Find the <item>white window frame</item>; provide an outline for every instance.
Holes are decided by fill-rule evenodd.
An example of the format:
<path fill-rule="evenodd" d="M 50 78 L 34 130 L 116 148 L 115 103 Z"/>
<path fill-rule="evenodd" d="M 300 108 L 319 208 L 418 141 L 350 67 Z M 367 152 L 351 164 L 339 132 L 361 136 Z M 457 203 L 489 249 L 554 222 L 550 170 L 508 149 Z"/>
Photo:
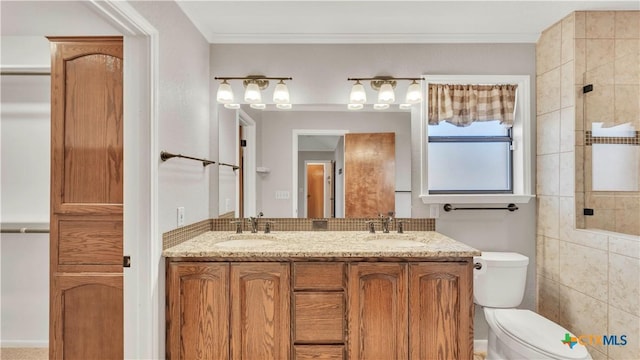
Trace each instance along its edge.
<path fill-rule="evenodd" d="M 530 76 L 526 75 L 423 75 L 423 90 L 425 95 L 425 104 L 421 107 L 420 140 L 421 156 L 420 160 L 421 174 L 421 190 L 419 196 L 424 204 L 439 204 L 450 203 L 454 204 L 499 203 L 528 203 L 534 197 L 532 179 L 532 149 L 531 101 Z M 429 99 L 428 92 L 429 84 L 513 84 L 518 85 L 516 99 L 516 109 L 512 131 L 513 141 L 513 194 L 429 194 L 428 173 L 428 103 Z"/>

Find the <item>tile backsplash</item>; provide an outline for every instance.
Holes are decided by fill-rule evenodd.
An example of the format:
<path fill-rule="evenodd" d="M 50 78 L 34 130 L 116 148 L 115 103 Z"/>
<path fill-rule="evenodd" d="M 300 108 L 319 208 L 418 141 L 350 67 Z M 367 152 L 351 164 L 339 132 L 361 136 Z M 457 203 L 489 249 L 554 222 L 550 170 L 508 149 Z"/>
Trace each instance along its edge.
<path fill-rule="evenodd" d="M 367 231 L 367 221 L 373 221 L 377 223 L 376 230 L 380 229 L 378 218 L 339 218 L 319 219 L 297 218 L 260 218 L 260 231 L 263 231 L 263 224 L 266 222 L 272 222 L 272 231 L 276 232 L 281 231 Z M 223 218 L 216 218 L 202 221 L 164 233 L 163 236 L 163 250 L 181 243 L 208 231 L 236 231 L 236 225 L 233 221 L 243 220 L 243 231 L 249 231 L 249 225 L 247 219 Z M 396 231 L 396 221 L 404 221 L 403 227 L 405 231 L 435 231 L 435 219 L 431 218 L 395 218 L 391 225 L 391 230 Z M 317 223 L 314 229 L 314 222 Z M 323 228 L 326 223 L 326 229 Z"/>

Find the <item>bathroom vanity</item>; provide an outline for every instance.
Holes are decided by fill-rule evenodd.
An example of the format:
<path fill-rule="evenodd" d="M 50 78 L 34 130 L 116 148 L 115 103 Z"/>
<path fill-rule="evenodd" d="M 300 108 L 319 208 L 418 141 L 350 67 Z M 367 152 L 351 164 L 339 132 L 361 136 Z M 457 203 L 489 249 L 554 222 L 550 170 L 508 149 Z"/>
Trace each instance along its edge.
<path fill-rule="evenodd" d="M 472 256 L 481 255 L 479 251 L 432 231 L 404 233 L 372 234 L 364 232 L 281 232 L 269 234 L 240 234 L 212 231 L 165 250 L 167 265 L 167 357 L 173 359 L 472 359 L 473 349 Z"/>

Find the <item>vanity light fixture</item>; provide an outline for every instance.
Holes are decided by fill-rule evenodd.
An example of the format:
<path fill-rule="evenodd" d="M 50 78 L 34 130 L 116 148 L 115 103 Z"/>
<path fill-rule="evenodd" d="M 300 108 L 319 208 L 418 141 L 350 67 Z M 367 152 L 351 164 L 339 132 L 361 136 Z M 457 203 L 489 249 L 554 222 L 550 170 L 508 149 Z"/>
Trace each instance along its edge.
<path fill-rule="evenodd" d="M 215 77 L 214 80 L 221 80 L 217 93 L 217 102 L 224 104 L 226 108 L 237 109 L 240 105 L 234 102 L 234 97 L 231 85 L 226 81 L 231 80 L 242 80 L 245 90 L 243 99 L 245 103 L 250 104 L 252 108 L 259 109 L 263 109 L 267 107 L 263 102 L 261 91 L 266 89 L 269 85 L 269 80 L 278 80 L 273 96 L 273 102 L 278 105 L 284 105 L 280 108 L 291 108 L 289 91 L 284 81 L 293 79 L 290 77 L 268 77 L 260 75 L 250 75 L 243 77 Z"/>
<path fill-rule="evenodd" d="M 413 104 L 407 103 L 401 103 L 403 104 L 399 104 L 399 109 L 404 110 L 406 110 L 411 109 L 411 108 Z"/>
<path fill-rule="evenodd" d="M 359 80 L 357 80 L 355 84 L 353 86 L 350 93 L 350 104 L 362 104 L 366 103 L 366 92 L 363 85 L 361 84 Z"/>
<path fill-rule="evenodd" d="M 378 110 L 383 109 L 382 104 L 390 104 L 395 103 L 395 94 L 394 90 L 399 80 L 405 80 L 412 81 L 408 88 L 405 98 L 405 103 L 412 104 L 422 102 L 422 90 L 418 81 L 423 80 L 420 78 L 401 78 L 389 76 L 379 76 L 370 78 L 348 78 L 347 81 L 355 81 L 350 94 L 350 104 L 362 104 L 366 103 L 366 93 L 364 88 L 360 81 L 370 80 L 371 88 L 378 92 L 377 103 L 373 108 Z"/>
<path fill-rule="evenodd" d="M 276 104 L 277 109 L 286 110 L 292 109 L 292 104 L 288 103 L 284 103 L 282 104 Z"/>
<path fill-rule="evenodd" d="M 359 110 L 363 109 L 364 105 L 362 104 L 355 103 L 352 103 L 348 104 L 348 110 Z"/>
<path fill-rule="evenodd" d="M 262 99 L 260 88 L 256 82 L 250 79 L 246 87 L 244 95 L 244 101 L 250 104 L 256 104 L 261 103 Z"/>
<path fill-rule="evenodd" d="M 266 108 L 266 104 L 262 103 L 252 103 L 251 102 L 250 107 L 254 109 L 262 110 Z"/>
<path fill-rule="evenodd" d="M 388 109 L 390 105 L 387 103 L 377 103 L 373 105 L 373 109 L 376 110 L 383 110 Z"/>
<path fill-rule="evenodd" d="M 422 92 L 420 84 L 415 80 L 413 80 L 409 87 L 408 87 L 405 99 L 405 103 L 412 104 L 414 104 L 422 102 Z"/>
<path fill-rule="evenodd" d="M 395 102 L 395 96 L 394 89 L 397 81 L 390 80 L 386 80 L 378 87 L 378 103 L 383 104 L 390 104 Z"/>
<path fill-rule="evenodd" d="M 232 91 L 231 87 L 226 80 L 222 80 L 224 81 L 219 85 L 219 87 L 217 91 L 217 101 L 220 103 L 225 104 L 229 104 L 233 103 L 234 99 L 233 91 Z"/>
<path fill-rule="evenodd" d="M 290 104 L 290 98 L 288 89 L 286 85 L 283 80 L 280 80 L 278 84 L 276 85 L 273 96 L 273 102 L 277 104 Z"/>

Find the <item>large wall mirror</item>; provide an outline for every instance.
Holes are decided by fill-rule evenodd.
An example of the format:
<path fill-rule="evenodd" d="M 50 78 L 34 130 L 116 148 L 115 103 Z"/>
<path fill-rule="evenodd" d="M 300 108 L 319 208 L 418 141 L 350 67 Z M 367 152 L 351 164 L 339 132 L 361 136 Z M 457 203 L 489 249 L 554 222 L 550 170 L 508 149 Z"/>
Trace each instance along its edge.
<path fill-rule="evenodd" d="M 258 111 L 247 108 L 227 109 L 218 105 L 219 137 L 219 162 L 239 165 L 238 171 L 225 166 L 219 166 L 219 217 L 250 217 L 262 212 L 265 217 L 329 218 L 334 217 L 371 217 L 392 212 L 398 217 L 411 217 L 411 110 L 361 111 L 348 111 L 344 105 L 295 105 L 293 110 L 266 109 Z"/>

